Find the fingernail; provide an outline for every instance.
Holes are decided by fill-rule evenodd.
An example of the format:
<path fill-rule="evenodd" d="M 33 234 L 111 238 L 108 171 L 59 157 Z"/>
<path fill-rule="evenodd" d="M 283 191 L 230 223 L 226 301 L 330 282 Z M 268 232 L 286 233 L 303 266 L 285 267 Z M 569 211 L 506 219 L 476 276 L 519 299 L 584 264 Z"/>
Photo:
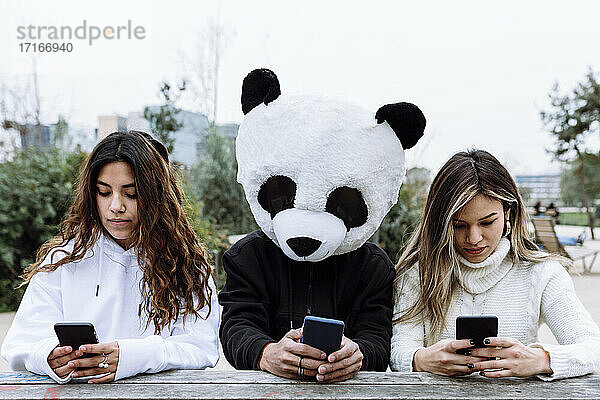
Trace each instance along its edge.
<path fill-rule="evenodd" d="M 68 352 L 71 352 L 72 350 L 72 348 L 70 347 L 66 347 L 66 349 L 64 349 Z"/>
<path fill-rule="evenodd" d="M 470 363 L 469 364 L 468 362 L 467 367 L 471 369 L 474 368 L 474 364 Z"/>
<path fill-rule="evenodd" d="M 470 356 L 472 353 L 472 351 L 470 350 L 466 350 L 465 353 L 465 355 Z"/>
<path fill-rule="evenodd" d="M 479 373 L 481 376 L 485 376 L 485 372 L 484 371 L 480 371 Z"/>
<path fill-rule="evenodd" d="M 487 339 L 487 337 L 484 341 L 484 345 L 485 343 L 486 345 L 491 343 L 490 339 Z"/>
<path fill-rule="evenodd" d="M 86 351 L 87 350 L 85 346 L 80 346 L 79 350 L 80 349 L 82 351 Z"/>
<path fill-rule="evenodd" d="M 73 377 L 75 378 L 79 376 L 78 375 L 77 373 L 73 373 L 72 376 Z"/>
<path fill-rule="evenodd" d="M 325 359 L 326 358 L 326 354 L 325 353 L 321 353 L 320 357 L 321 359 Z"/>
<path fill-rule="evenodd" d="M 475 343 L 474 339 L 470 339 L 470 344 L 472 345 L 476 344 Z"/>
<path fill-rule="evenodd" d="M 329 361 L 332 362 L 334 362 L 336 358 L 334 357 L 336 356 L 330 355 L 329 357 Z"/>
<path fill-rule="evenodd" d="M 72 362 L 68 362 L 68 366 L 73 367 L 74 365 L 74 363 Z"/>
<path fill-rule="evenodd" d="M 323 381 L 324 377 L 323 375 L 317 375 L 317 380 L 319 381 Z"/>
<path fill-rule="evenodd" d="M 323 374 L 326 373 L 326 368 L 324 366 L 320 366 L 318 371 Z"/>
<path fill-rule="evenodd" d="M 81 356 L 84 354 L 80 351 L 77 351 L 76 354 L 76 356 L 80 357 Z"/>

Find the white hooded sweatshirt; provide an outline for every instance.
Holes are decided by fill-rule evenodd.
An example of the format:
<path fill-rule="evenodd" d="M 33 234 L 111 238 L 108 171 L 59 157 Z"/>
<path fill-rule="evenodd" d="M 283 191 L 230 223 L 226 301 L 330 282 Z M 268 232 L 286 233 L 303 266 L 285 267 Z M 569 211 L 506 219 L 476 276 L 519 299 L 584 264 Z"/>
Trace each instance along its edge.
<path fill-rule="evenodd" d="M 141 301 L 140 282 L 142 275 L 134 249 L 124 250 L 110 238 L 102 235 L 82 260 L 76 263 L 68 263 L 51 272 L 39 272 L 31 280 L 2 346 L 1 353 L 13 370 L 25 370 L 52 377 L 57 383 L 65 383 L 71 380 L 71 374 L 61 380 L 48 365 L 47 357 L 59 343 L 52 326 L 57 322 L 93 322 L 100 343 L 117 341 L 119 345 L 119 358 L 115 380 L 132 376 L 141 373 L 154 373 L 170 369 L 198 369 L 215 366 L 219 358 L 218 344 L 219 312 L 216 289 L 212 281 L 211 313 L 207 319 L 188 317 L 184 326 L 181 317 L 163 330 L 160 336 L 154 334 L 154 324 L 150 323 L 147 329 L 145 319 L 138 316 Z M 64 252 L 53 250 L 44 261 L 43 265 L 49 263 L 51 255 L 55 252 L 54 261 L 64 257 Z M 205 307 L 199 312 L 202 317 L 206 316 L 209 307 Z M 67 251 L 72 250 L 72 243 L 65 245 Z"/>

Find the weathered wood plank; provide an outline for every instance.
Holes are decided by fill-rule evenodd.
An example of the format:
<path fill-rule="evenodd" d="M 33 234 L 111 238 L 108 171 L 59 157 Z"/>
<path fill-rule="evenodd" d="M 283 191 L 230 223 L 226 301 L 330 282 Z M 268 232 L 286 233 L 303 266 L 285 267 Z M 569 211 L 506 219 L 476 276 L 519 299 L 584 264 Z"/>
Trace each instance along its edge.
<path fill-rule="evenodd" d="M 0 373 L 0 398 L 13 399 L 158 399 L 278 399 L 290 398 L 313 399 L 365 399 L 386 398 L 401 399 L 405 398 L 422 399 L 436 398 L 459 399 L 517 399 L 528 398 L 551 399 L 565 398 L 588 399 L 600 399 L 600 376 L 592 375 L 553 382 L 545 382 L 534 379 L 488 379 L 475 375 L 457 378 L 447 378 L 425 373 L 384 373 L 362 372 L 354 379 L 342 383 L 332 384 L 289 380 L 258 371 L 177 370 L 156 374 L 137 376 L 110 384 L 92 385 L 81 383 L 57 385 L 49 378 L 24 372 Z"/>
<path fill-rule="evenodd" d="M 138 384 L 160 384 L 164 383 L 175 384 L 209 383 L 216 384 L 227 384 L 231 383 L 244 384 L 300 384 L 310 382 L 310 380 L 304 381 L 287 379 L 275 376 L 271 374 L 259 371 L 178 370 L 173 370 L 155 374 L 140 375 L 116 382 L 116 384 L 127 383 Z M 423 383 L 434 384 L 453 384 L 464 381 L 471 383 L 475 380 L 490 383 L 491 379 L 481 377 L 477 374 L 461 377 L 443 377 L 427 373 L 372 372 L 360 372 L 355 378 L 347 381 L 338 383 L 338 385 L 382 385 L 391 384 L 398 385 Z M 21 385 L 44 384 L 54 385 L 54 381 L 48 377 L 20 371 L 13 372 L 0 372 L 0 384 L 9 385 Z M 600 386 L 600 375 L 594 374 L 561 381 L 570 383 L 569 385 Z M 500 384 L 548 384 L 534 378 L 526 379 L 510 379 L 492 380 Z"/>
<path fill-rule="evenodd" d="M 458 382 L 454 384 L 439 385 L 433 384 L 383 385 L 374 386 L 366 385 L 328 385 L 310 384 L 284 385 L 262 384 L 258 385 L 236 384 L 219 385 L 201 384 L 172 385 L 166 384 L 145 385 L 128 383 L 119 385 L 115 384 L 99 385 L 76 384 L 59 386 L 37 385 L 0 385 L 0 398 L 25 400 L 32 399 L 157 399 L 286 399 L 290 398 L 307 399 L 485 399 L 559 399 L 563 398 L 582 399 L 600 399 L 600 387 L 573 387 L 556 382 L 529 388 L 519 385 L 469 384 Z"/>
<path fill-rule="evenodd" d="M 259 371 L 225 371 L 203 370 L 175 370 L 154 374 L 139 375 L 118 382 L 150 384 L 170 383 L 174 384 L 197 383 L 212 383 L 217 384 L 224 383 L 257 384 L 261 383 L 282 384 L 298 384 L 304 382 L 310 382 L 310 378 L 304 381 L 287 379 L 275 376 L 271 374 Z M 369 384 L 404 383 L 419 383 L 444 379 L 430 374 L 418 373 L 411 374 L 391 373 L 360 372 L 357 377 L 340 384 L 358 384 L 365 383 Z M 10 372 L 4 373 L 0 372 L 0 384 L 55 384 L 51 378 L 26 372 Z"/>

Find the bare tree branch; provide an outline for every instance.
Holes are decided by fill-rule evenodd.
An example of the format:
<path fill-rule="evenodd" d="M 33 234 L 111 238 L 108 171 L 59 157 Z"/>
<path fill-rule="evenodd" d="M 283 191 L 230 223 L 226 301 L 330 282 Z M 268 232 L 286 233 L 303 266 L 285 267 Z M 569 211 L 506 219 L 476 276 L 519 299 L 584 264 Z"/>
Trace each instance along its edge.
<path fill-rule="evenodd" d="M 226 46 L 233 36 L 230 29 L 221 23 L 218 18 L 211 18 L 202 30 L 197 33 L 196 46 L 189 52 L 180 51 L 183 69 L 183 78 L 188 84 L 188 91 L 184 96 L 193 106 L 198 111 L 207 116 L 211 125 L 215 125 L 218 105 L 218 82 L 221 63 Z"/>

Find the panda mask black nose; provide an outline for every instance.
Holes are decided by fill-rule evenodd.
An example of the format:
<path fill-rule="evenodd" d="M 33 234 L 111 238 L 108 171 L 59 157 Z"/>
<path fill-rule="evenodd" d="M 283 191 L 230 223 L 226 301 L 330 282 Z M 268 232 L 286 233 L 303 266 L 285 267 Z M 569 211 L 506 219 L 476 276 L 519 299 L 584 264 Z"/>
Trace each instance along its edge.
<path fill-rule="evenodd" d="M 286 243 L 295 254 L 300 257 L 306 257 L 312 254 L 321 246 L 322 242 L 308 237 L 295 237 L 287 240 Z"/>

